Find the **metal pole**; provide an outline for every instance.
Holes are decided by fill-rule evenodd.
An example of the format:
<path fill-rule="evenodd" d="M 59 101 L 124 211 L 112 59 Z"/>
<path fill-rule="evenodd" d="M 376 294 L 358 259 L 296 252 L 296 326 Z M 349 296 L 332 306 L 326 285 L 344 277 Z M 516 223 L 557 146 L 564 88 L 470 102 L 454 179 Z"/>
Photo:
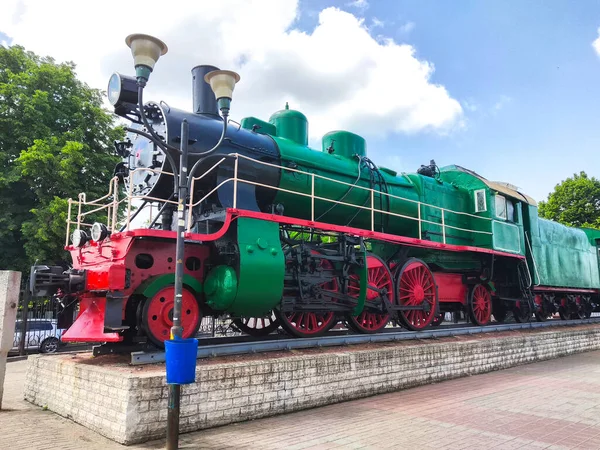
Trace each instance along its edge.
<path fill-rule="evenodd" d="M 187 120 L 183 119 L 181 127 L 181 143 L 180 168 L 178 192 L 177 225 L 176 248 L 175 293 L 173 315 L 173 325 L 171 329 L 171 339 L 182 338 L 181 318 L 183 281 L 184 269 L 184 256 L 185 210 L 187 194 L 187 174 L 189 127 Z M 177 384 L 169 384 L 169 390 L 167 424 L 167 450 L 174 450 L 178 449 L 181 386 Z"/>
<path fill-rule="evenodd" d="M 32 295 L 30 289 L 30 279 L 28 279 L 26 284 L 22 298 L 21 297 L 22 307 L 21 311 L 22 315 L 21 330 L 21 338 L 19 344 L 19 355 L 24 357 L 25 353 L 25 346 L 27 335 L 26 331 L 27 327 L 27 321 L 29 309 L 29 303 L 32 298 Z"/>

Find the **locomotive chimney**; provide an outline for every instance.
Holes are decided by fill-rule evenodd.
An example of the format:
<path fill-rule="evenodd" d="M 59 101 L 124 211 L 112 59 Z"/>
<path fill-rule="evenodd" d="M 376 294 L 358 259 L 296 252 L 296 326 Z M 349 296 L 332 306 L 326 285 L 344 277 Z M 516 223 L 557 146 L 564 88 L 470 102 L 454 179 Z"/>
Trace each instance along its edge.
<path fill-rule="evenodd" d="M 198 114 L 208 114 L 213 115 L 217 118 L 221 119 L 218 111 L 216 98 L 209 84 L 204 79 L 205 74 L 215 70 L 220 70 L 216 67 L 207 65 L 200 65 L 195 67 L 191 70 L 193 78 L 192 82 L 193 98 L 193 111 Z"/>

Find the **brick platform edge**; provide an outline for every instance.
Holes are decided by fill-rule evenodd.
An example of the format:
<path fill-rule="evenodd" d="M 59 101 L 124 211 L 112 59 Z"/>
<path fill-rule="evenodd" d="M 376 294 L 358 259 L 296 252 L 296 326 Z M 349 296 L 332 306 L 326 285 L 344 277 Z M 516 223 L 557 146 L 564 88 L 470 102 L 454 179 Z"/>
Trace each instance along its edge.
<path fill-rule="evenodd" d="M 187 432 L 339 402 L 464 376 L 472 375 L 581 352 L 600 349 L 600 326 L 582 326 L 547 332 L 529 332 L 501 337 L 488 335 L 467 338 L 373 347 L 364 351 L 350 348 L 307 353 L 301 356 L 286 356 L 220 364 L 198 362 L 196 384 L 182 386 L 180 432 Z M 26 400 L 70 419 L 122 444 L 140 443 L 165 436 L 168 389 L 165 381 L 164 364 L 140 369 L 123 363 L 100 366 L 89 357 L 56 355 L 46 356 L 30 356 L 24 395 Z"/>

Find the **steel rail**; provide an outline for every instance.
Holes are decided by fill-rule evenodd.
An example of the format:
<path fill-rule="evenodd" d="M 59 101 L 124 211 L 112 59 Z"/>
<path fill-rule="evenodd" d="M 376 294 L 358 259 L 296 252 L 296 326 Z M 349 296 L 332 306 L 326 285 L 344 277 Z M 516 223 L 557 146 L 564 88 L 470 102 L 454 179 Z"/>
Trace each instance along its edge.
<path fill-rule="evenodd" d="M 564 321 L 560 320 L 552 320 L 544 322 L 536 322 L 501 324 L 495 324 L 473 327 L 452 328 L 448 327 L 433 328 L 422 331 L 411 331 L 391 332 L 376 334 L 353 334 L 317 337 L 313 338 L 286 338 L 274 340 L 262 340 L 199 346 L 196 358 L 206 358 L 210 357 L 292 350 L 299 349 L 339 346 L 370 343 L 437 338 L 506 331 L 521 330 L 600 323 L 600 316 L 594 318 Z M 137 351 L 139 352 L 131 352 L 131 365 L 141 365 L 165 362 L 165 351 L 149 352 Z"/>

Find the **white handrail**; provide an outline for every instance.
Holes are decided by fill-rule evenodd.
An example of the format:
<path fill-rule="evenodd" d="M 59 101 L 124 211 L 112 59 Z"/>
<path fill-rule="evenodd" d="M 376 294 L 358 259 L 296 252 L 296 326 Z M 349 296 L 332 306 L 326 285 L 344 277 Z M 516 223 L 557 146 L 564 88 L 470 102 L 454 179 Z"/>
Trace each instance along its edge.
<path fill-rule="evenodd" d="M 300 170 L 269 163 L 251 158 L 247 156 L 235 153 L 233 153 L 228 155 L 233 156 L 249 160 L 255 163 L 275 168 L 298 173 L 309 176 L 313 175 L 318 178 L 331 182 L 368 191 L 374 190 L 373 189 L 354 184 L 348 183 L 320 175 L 302 171 Z M 430 207 L 438 209 L 445 209 L 439 206 L 425 203 L 420 201 L 398 196 L 377 190 L 376 192 L 389 197 L 403 201 L 421 204 Z M 493 220 L 491 218 L 479 216 L 472 214 L 458 211 L 446 210 L 455 214 L 464 215 L 475 218 L 489 221 Z"/>
<path fill-rule="evenodd" d="M 372 220 L 375 213 L 381 214 L 385 214 L 405 219 L 417 221 L 421 223 L 425 223 L 466 232 L 477 233 L 481 234 L 492 235 L 492 232 L 476 230 L 472 230 L 453 226 L 442 223 L 435 222 L 417 217 L 413 217 L 389 211 L 348 203 L 314 195 L 307 194 L 286 189 L 255 182 L 249 180 L 239 179 L 238 182 L 276 190 L 282 192 L 290 193 L 304 197 L 310 197 L 315 200 L 319 200 L 356 208 L 366 210 L 371 212 Z M 222 186 L 229 182 L 234 182 L 235 176 L 224 180 L 195 204 L 199 204 Z M 191 229 L 190 223 L 188 224 L 188 233 Z M 450 210 L 443 210 L 446 211 L 453 212 Z"/>
<path fill-rule="evenodd" d="M 462 228 L 447 224 L 446 213 L 461 215 L 491 222 L 491 218 L 448 209 L 416 200 L 402 197 L 371 188 L 345 182 L 314 173 L 257 160 L 237 153 L 231 153 L 224 156 L 207 170 L 197 177 L 193 177 L 190 184 L 190 197 L 188 205 L 187 232 L 191 231 L 193 208 L 202 203 L 229 181 L 233 183 L 233 208 L 238 208 L 237 200 L 239 188 L 239 182 L 311 199 L 310 221 L 315 222 L 316 208 L 315 201 L 322 201 L 370 211 L 371 232 L 375 231 L 375 214 L 386 214 L 393 217 L 417 221 L 418 225 L 418 238 L 422 240 L 422 231 L 423 223 L 441 227 L 443 244 L 447 242 L 447 229 L 451 229 L 469 233 L 492 235 L 492 231 L 486 231 Z M 177 205 L 177 202 L 147 195 L 135 194 L 133 183 L 129 183 L 129 188 L 125 198 L 119 199 L 118 193 L 119 187 L 118 177 L 113 177 L 109 185 L 109 194 L 92 201 L 87 201 L 85 193 L 79 194 L 77 201 L 69 199 L 68 210 L 66 246 L 69 240 L 70 226 L 76 224 L 78 229 L 82 226 L 92 226 L 82 221 L 87 216 L 107 208 L 107 227 L 114 232 L 118 227 L 118 211 L 120 203 L 127 202 L 127 210 L 123 229 L 129 231 L 132 219 L 132 200 L 137 199 L 167 203 Z M 240 158 L 265 166 L 296 173 L 310 177 L 310 194 L 305 193 L 240 178 L 239 173 L 239 162 Z M 332 183 L 350 187 L 364 191 L 370 196 L 370 206 L 364 206 L 319 196 L 315 191 L 315 182 L 316 178 Z M 234 157 L 233 176 L 222 181 L 198 200 L 194 201 L 196 181 L 200 180 L 212 173 L 224 162 Z M 416 217 L 375 208 L 375 199 L 376 195 L 414 204 L 418 207 Z M 440 222 L 423 219 L 422 206 L 433 208 L 440 211 Z M 137 168 L 129 173 L 130 179 L 138 172 L 146 171 L 161 175 L 173 176 L 173 173 L 149 168 Z M 71 221 L 72 205 L 77 202 L 77 221 Z M 109 199 L 112 195 L 112 200 L 107 204 L 101 205 L 102 201 Z M 84 206 L 95 206 L 90 210 L 83 211 Z"/>
<path fill-rule="evenodd" d="M 188 206 L 188 218 L 187 223 L 189 224 L 192 222 L 193 212 L 193 204 L 192 200 L 195 187 L 195 181 L 201 179 L 212 172 L 215 169 L 224 161 L 228 158 L 223 157 L 206 171 L 198 177 L 192 177 L 190 185 L 190 202 Z M 188 224 L 187 232 L 189 232 L 190 228 Z"/>

